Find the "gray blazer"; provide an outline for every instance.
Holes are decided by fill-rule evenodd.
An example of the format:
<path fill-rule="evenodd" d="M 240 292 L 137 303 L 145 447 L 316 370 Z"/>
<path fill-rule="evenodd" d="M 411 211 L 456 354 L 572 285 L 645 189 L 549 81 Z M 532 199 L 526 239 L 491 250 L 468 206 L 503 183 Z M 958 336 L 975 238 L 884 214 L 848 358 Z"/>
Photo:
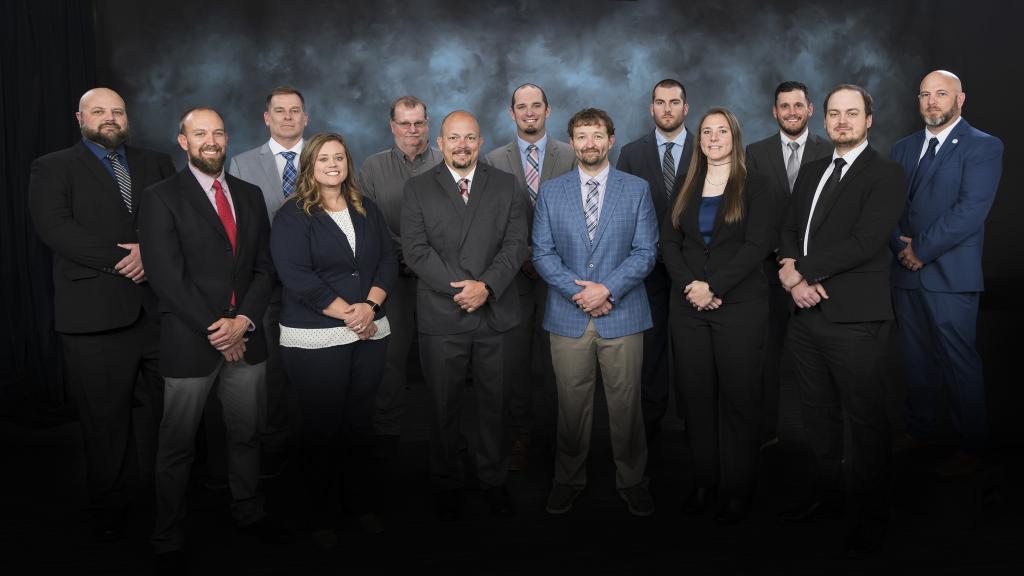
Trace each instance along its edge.
<path fill-rule="evenodd" d="M 228 173 L 259 187 L 265 201 L 269 218 L 272 223 L 274 216 L 285 200 L 282 191 L 282 178 L 278 171 L 274 156 L 267 141 L 260 146 L 232 157 L 228 169 Z"/>
<path fill-rule="evenodd" d="M 549 136 L 542 163 L 541 183 L 554 178 L 575 168 L 578 163 L 575 154 L 570 144 L 554 139 Z M 525 177 L 517 139 L 507 144 L 491 151 L 484 158 L 485 162 L 503 171 L 513 174 L 519 188 L 528 195 Z"/>

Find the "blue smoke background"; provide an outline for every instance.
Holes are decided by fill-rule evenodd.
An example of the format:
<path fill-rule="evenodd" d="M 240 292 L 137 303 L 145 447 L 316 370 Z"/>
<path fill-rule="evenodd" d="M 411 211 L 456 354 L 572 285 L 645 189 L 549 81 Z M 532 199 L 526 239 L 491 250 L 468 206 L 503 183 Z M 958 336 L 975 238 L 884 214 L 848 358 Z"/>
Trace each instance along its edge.
<path fill-rule="evenodd" d="M 445 114 L 460 107 L 477 115 L 485 140 L 485 152 L 514 138 L 514 126 L 507 113 L 511 90 L 527 81 L 545 88 L 553 109 L 548 132 L 565 141 L 566 120 L 577 110 L 591 105 L 608 110 L 616 124 L 619 147 L 653 128 L 647 109 L 653 84 L 665 77 L 679 78 L 687 88 L 691 112 L 686 125 L 691 131 L 705 109 L 723 104 L 739 116 L 747 144 L 777 130 L 770 113 L 773 89 L 781 80 L 798 79 L 809 85 L 817 111 L 811 122 L 812 130 L 822 135 L 821 97 L 837 82 L 855 82 L 868 88 L 878 101 L 872 142 L 883 149 L 919 124 L 914 96 L 923 64 L 914 54 L 915 3 L 890 3 L 721 2 L 641 1 L 439 1 L 401 2 L 396 0 L 335 2 L 298 0 L 286 3 L 262 1 L 149 3 L 109 1 L 99 4 L 100 31 L 107 46 L 110 83 L 127 99 L 135 143 L 172 152 L 177 162 L 184 161 L 174 142 L 180 112 L 194 105 L 210 105 L 223 113 L 230 136 L 229 155 L 257 146 L 269 137 L 262 121 L 264 95 L 277 84 L 290 84 L 304 92 L 310 117 L 309 132 L 336 130 L 345 135 L 357 161 L 392 144 L 387 122 L 389 102 L 401 94 L 416 94 L 428 104 L 433 139 Z"/>

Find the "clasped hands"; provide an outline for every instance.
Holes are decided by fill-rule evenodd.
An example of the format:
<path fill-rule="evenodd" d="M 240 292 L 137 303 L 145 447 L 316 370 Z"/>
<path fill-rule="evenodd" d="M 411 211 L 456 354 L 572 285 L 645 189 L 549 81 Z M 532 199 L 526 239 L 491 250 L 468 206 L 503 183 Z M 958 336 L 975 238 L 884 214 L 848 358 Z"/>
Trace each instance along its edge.
<path fill-rule="evenodd" d="M 462 280 L 449 283 L 454 288 L 461 288 L 460 292 L 454 295 L 453 300 L 463 310 L 469 314 L 479 309 L 487 300 L 489 293 L 484 282 L 473 280 Z"/>
<path fill-rule="evenodd" d="M 791 258 L 784 258 L 779 261 L 779 279 L 784 289 L 791 294 L 795 304 L 802 309 L 810 308 L 816 305 L 823 299 L 828 299 L 828 293 L 820 283 L 808 284 L 806 280 L 795 267 L 795 260 Z"/>
<path fill-rule="evenodd" d="M 377 326 L 374 322 L 374 315 L 373 308 L 365 302 L 361 302 L 350 305 L 342 311 L 342 319 L 348 328 L 354 332 L 361 340 L 366 340 L 374 336 L 378 330 Z"/>
<path fill-rule="evenodd" d="M 117 244 L 118 247 L 129 250 L 129 254 L 125 256 L 114 265 L 114 269 L 120 274 L 128 278 L 137 284 L 145 281 L 145 273 L 138 243 L 125 243 L 121 244 Z"/>
<path fill-rule="evenodd" d="M 608 314 L 613 307 L 610 297 L 610 291 L 603 284 L 591 281 L 581 280 L 575 280 L 576 285 L 583 287 L 580 291 L 573 295 L 571 299 L 583 312 L 588 313 L 591 317 L 596 318 Z"/>
<path fill-rule="evenodd" d="M 686 300 L 698 311 L 712 310 L 716 309 L 722 305 L 722 300 L 713 294 L 708 283 L 703 281 L 695 280 L 684 287 L 683 294 Z"/>
<path fill-rule="evenodd" d="M 907 245 L 897 253 L 897 260 L 907 269 L 911 271 L 915 271 L 920 270 L 925 263 L 916 257 L 912 247 L 912 238 L 904 235 L 900 235 L 899 240 Z"/>
<path fill-rule="evenodd" d="M 246 348 L 245 343 L 248 339 L 243 336 L 249 329 L 249 320 L 244 316 L 239 316 L 232 318 L 220 318 L 207 328 L 209 341 L 214 348 L 221 352 L 228 362 L 235 362 L 243 359 Z"/>

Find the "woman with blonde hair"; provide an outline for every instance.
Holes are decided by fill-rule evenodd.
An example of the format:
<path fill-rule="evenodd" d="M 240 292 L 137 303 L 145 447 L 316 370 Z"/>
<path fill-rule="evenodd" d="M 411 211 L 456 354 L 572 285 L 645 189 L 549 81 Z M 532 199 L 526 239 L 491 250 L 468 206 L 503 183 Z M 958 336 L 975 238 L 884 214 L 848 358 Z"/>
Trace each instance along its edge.
<path fill-rule="evenodd" d="M 361 194 L 355 179 L 355 167 L 342 137 L 332 132 L 314 135 L 303 147 L 295 192 L 276 213 L 271 236 L 271 253 L 283 286 L 280 339 L 282 362 L 298 397 L 301 411 L 300 447 L 308 502 L 306 518 L 314 543 L 327 548 L 337 544 L 336 526 L 343 508 L 358 515 L 363 529 L 374 533 L 384 528 L 374 509 L 372 469 L 373 419 L 376 393 L 383 374 L 389 324 L 382 307 L 397 275 L 396 249 L 378 208 Z"/>
<path fill-rule="evenodd" d="M 661 252 L 673 284 L 670 300 L 670 323 L 675 367 L 675 386 L 684 408 L 695 471 L 695 487 L 683 508 L 684 514 L 702 514 L 717 492 L 721 495 L 716 521 L 727 524 L 737 523 L 747 515 L 753 493 L 761 417 L 761 364 L 768 312 L 768 284 L 760 265 L 774 245 L 777 234 L 776 210 L 767 178 L 746 169 L 739 123 L 731 112 L 723 108 L 711 108 L 700 121 L 698 139 L 684 184 L 661 230 Z"/>

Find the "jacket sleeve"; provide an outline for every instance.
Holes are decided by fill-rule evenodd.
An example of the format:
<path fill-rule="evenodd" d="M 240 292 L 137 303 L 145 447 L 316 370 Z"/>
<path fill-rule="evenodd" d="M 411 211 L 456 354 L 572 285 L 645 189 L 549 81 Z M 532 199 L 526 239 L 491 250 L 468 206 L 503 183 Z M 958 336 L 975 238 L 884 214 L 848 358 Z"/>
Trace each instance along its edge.
<path fill-rule="evenodd" d="M 629 255 L 610 273 L 602 281 L 615 300 L 621 298 L 644 280 L 655 264 L 658 239 L 658 223 L 648 185 L 644 180 L 637 209 L 636 220 Z"/>
<path fill-rule="evenodd" d="M 686 263 L 683 253 L 685 235 L 674 227 L 672 220 L 672 213 L 668 212 L 661 226 L 660 247 L 663 261 L 667 271 L 673 282 L 678 285 L 685 286 L 697 279 Z"/>
<path fill-rule="evenodd" d="M 306 215 L 294 202 L 287 202 L 277 213 L 270 233 L 270 250 L 274 266 L 285 288 L 298 296 L 299 300 L 308 308 L 320 314 L 338 297 L 337 293 L 321 279 L 314 266 L 310 230 L 314 217 Z"/>
<path fill-rule="evenodd" d="M 372 282 L 372 286 L 378 287 L 389 296 L 398 275 L 398 263 L 396 245 L 387 227 L 381 212 L 374 203 L 365 204 L 367 212 L 367 222 L 373 229 L 377 236 L 376 241 L 380 247 L 380 257 L 377 263 Z"/>
<path fill-rule="evenodd" d="M 552 231 L 551 220 L 552 216 L 551 195 L 556 192 L 545 182 L 541 188 L 535 208 L 532 232 L 533 262 L 536 271 L 550 287 L 556 290 L 563 298 L 569 299 L 583 288 L 575 284 L 576 275 L 564 262 L 561 255 L 557 252 Z"/>
<path fill-rule="evenodd" d="M 725 295 L 755 269 L 761 267 L 765 258 L 772 250 L 773 238 L 776 234 L 777 213 L 774 200 L 774 191 L 764 178 L 749 178 L 743 194 L 748 195 L 747 212 L 744 216 L 744 236 L 743 243 L 727 264 L 709 275 L 708 282 L 713 292 L 719 296 Z"/>
<path fill-rule="evenodd" d="M 403 195 L 401 227 L 402 233 L 402 250 L 406 265 L 414 271 L 421 282 L 425 283 L 432 290 L 453 296 L 460 291 L 449 283 L 466 279 L 447 262 L 441 256 L 429 243 L 420 197 L 417 193 L 412 178 L 405 183 Z"/>
<path fill-rule="evenodd" d="M 490 265 L 481 275 L 479 279 L 493 289 L 495 299 L 499 299 L 513 281 L 528 253 L 528 226 L 527 222 L 528 214 L 526 195 L 517 189 L 513 177 L 509 176 L 510 185 L 508 190 L 512 197 L 509 213 L 509 219 L 505 228 L 500 250 L 495 256 Z"/>
<path fill-rule="evenodd" d="M 252 217 L 258 228 L 256 251 L 253 262 L 253 275 L 245 294 L 238 306 L 238 314 L 246 316 L 252 321 L 260 324 L 270 300 L 276 281 L 276 276 L 269 248 L 270 234 L 270 225 L 266 207 L 262 194 L 257 186 L 251 184 L 249 203 L 253 212 Z"/>

